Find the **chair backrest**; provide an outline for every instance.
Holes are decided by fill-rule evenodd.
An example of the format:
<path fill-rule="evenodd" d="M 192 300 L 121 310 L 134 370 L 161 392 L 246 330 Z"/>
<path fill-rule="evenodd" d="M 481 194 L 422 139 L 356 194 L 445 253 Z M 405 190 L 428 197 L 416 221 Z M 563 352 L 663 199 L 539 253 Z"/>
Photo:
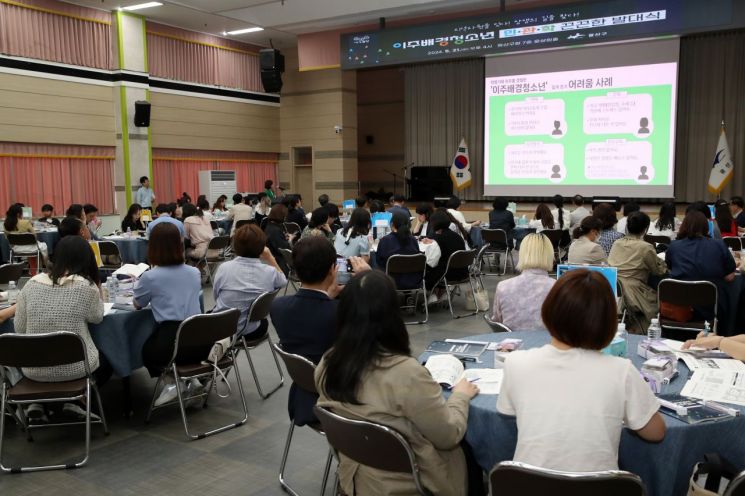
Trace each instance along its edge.
<path fill-rule="evenodd" d="M 671 238 L 667 236 L 661 235 L 654 235 L 644 234 L 644 240 L 649 243 L 653 245 L 660 244 L 669 245 L 671 242 Z"/>
<path fill-rule="evenodd" d="M 505 231 L 501 229 L 488 229 L 484 228 L 480 230 L 484 243 L 507 243 L 507 235 Z"/>
<path fill-rule="evenodd" d="M 9 245 L 14 246 L 30 246 L 28 245 L 37 246 L 37 240 L 35 234 L 31 233 L 5 233 L 8 240 Z"/>
<path fill-rule="evenodd" d="M 256 222 L 252 219 L 248 220 L 244 219 L 245 220 L 240 220 L 235 223 L 235 229 L 238 229 L 243 226 L 255 223 Z"/>
<path fill-rule="evenodd" d="M 477 253 L 475 249 L 469 250 L 459 250 L 452 253 L 448 260 L 446 271 L 447 273 L 454 269 L 468 269 L 474 262 Z"/>
<path fill-rule="evenodd" d="M 389 257 L 386 263 L 386 273 L 389 275 L 405 274 L 418 273 L 423 274 L 426 269 L 426 256 L 423 254 L 414 254 L 408 255 L 396 254 Z"/>
<path fill-rule="evenodd" d="M 263 217 L 261 220 L 260 226 L 262 230 L 264 230 L 267 224 L 268 220 L 268 215 L 267 217 Z"/>
<path fill-rule="evenodd" d="M 292 252 L 290 249 L 284 248 L 279 248 L 279 252 L 281 253 L 282 257 L 285 262 L 291 269 L 295 267 L 294 266 L 292 260 Z"/>
<path fill-rule="evenodd" d="M 85 343 L 79 335 L 71 332 L 62 331 L 39 334 L 20 334 L 8 333 L 0 335 L 0 366 L 13 367 L 52 367 L 84 362 L 87 373 L 89 373 Z"/>
<path fill-rule="evenodd" d="M 742 250 L 742 242 L 741 238 L 732 236 L 724 237 L 722 239 L 726 246 L 734 251 L 738 251 L 738 252 Z"/>
<path fill-rule="evenodd" d="M 713 307 L 714 316 L 716 317 L 717 303 L 718 299 L 717 288 L 712 282 L 706 281 L 685 281 L 673 279 L 663 279 L 658 286 L 658 302 L 664 302 L 682 306 L 695 307 Z"/>
<path fill-rule="evenodd" d="M 726 489 L 723 496 L 745 496 L 745 471 L 738 474 L 730 483 Z"/>
<path fill-rule="evenodd" d="M 637 475 L 623 471 L 581 472 L 583 473 L 563 472 L 544 469 L 517 462 L 508 461 L 497 464 L 491 471 L 489 477 L 490 495 L 515 496 L 546 494 L 557 494 L 577 496 L 644 496 L 646 492 L 643 483 Z"/>
<path fill-rule="evenodd" d="M 209 348 L 217 341 L 231 337 L 235 334 L 241 312 L 237 309 L 229 309 L 224 311 L 213 313 L 195 315 L 184 320 L 178 327 L 172 360 L 175 360 L 180 350 Z"/>
<path fill-rule="evenodd" d="M 418 466 L 413 451 L 405 438 L 393 429 L 373 422 L 349 419 L 336 414 L 326 408 L 315 405 L 314 411 L 323 428 L 329 443 L 334 449 L 360 464 L 383 471 L 412 474 L 420 494 L 428 494 L 421 485 Z"/>
<path fill-rule="evenodd" d="M 314 375 L 316 367 L 311 361 L 301 355 L 289 353 L 285 351 L 280 344 L 273 343 L 273 347 L 284 363 L 288 373 L 295 384 L 300 388 L 311 393 L 317 394 L 317 390 L 315 384 Z"/>
<path fill-rule="evenodd" d="M 210 221 L 210 225 L 212 229 L 213 230 L 217 230 L 219 227 L 217 222 L 213 220 Z"/>
<path fill-rule="evenodd" d="M 120 256 L 120 251 L 117 244 L 115 242 L 102 240 L 97 242 L 98 243 L 99 251 L 101 256 Z"/>
<path fill-rule="evenodd" d="M 18 281 L 22 276 L 25 264 L 21 263 L 14 264 L 10 263 L 8 264 L 4 264 L 0 266 L 0 284 L 7 284 L 11 281 Z"/>
<path fill-rule="evenodd" d="M 556 251 L 559 247 L 562 239 L 563 232 L 562 234 L 563 229 L 546 229 L 540 232 L 548 238 Z"/>
<path fill-rule="evenodd" d="M 279 292 L 279 288 L 273 291 L 262 293 L 252 303 L 248 311 L 247 322 L 256 322 L 267 318 L 272 302 Z"/>
<path fill-rule="evenodd" d="M 301 230 L 300 226 L 297 223 L 293 222 L 285 222 L 284 224 L 286 232 L 289 234 L 292 234 L 299 233 Z"/>
<path fill-rule="evenodd" d="M 487 312 L 484 316 L 485 321 L 488 323 L 492 330 L 492 332 L 513 332 L 509 327 L 502 323 L 492 320 Z"/>
<path fill-rule="evenodd" d="M 211 238 L 208 244 L 208 250 L 224 250 L 230 246 L 230 236 L 218 236 Z"/>

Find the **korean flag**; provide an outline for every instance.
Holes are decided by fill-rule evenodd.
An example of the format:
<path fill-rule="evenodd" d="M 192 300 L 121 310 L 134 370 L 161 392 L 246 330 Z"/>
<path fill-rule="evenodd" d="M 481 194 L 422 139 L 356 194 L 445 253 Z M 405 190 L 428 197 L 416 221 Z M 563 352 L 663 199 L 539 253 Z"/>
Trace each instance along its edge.
<path fill-rule="evenodd" d="M 731 179 L 733 175 L 733 165 L 724 128 L 722 128 L 711 170 L 708 185 L 708 190 L 712 193 L 717 195 L 721 192 Z"/>
<path fill-rule="evenodd" d="M 465 139 L 462 138 L 459 145 L 451 166 L 450 175 L 456 189 L 457 190 L 461 190 L 471 185 L 470 163 L 468 149 Z"/>

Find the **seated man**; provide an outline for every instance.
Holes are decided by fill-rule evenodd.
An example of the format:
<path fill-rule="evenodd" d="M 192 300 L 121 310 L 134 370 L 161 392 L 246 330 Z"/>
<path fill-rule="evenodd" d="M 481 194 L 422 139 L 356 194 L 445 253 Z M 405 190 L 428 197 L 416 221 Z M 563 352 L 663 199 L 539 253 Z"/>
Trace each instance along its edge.
<path fill-rule="evenodd" d="M 59 227 L 60 221 L 53 217 L 53 213 L 54 209 L 52 205 L 48 204 L 44 204 L 41 209 L 41 218 L 40 216 L 39 221 L 55 227 Z"/>
<path fill-rule="evenodd" d="M 163 204 L 159 204 L 156 209 L 158 216 L 156 219 L 149 223 L 146 230 L 148 238 L 149 238 L 154 227 L 162 223 L 172 223 L 177 227 L 183 239 L 185 236 L 185 230 L 182 222 L 177 219 L 172 217 L 172 209 L 170 205 Z"/>
<path fill-rule="evenodd" d="M 237 193 L 232 197 L 234 204 L 228 211 L 227 219 L 232 219 L 233 222 L 231 232 L 231 236 L 235 231 L 236 225 L 239 221 L 246 220 L 250 220 L 254 218 L 254 210 L 248 203 L 249 197 L 244 197 L 239 193 Z"/>

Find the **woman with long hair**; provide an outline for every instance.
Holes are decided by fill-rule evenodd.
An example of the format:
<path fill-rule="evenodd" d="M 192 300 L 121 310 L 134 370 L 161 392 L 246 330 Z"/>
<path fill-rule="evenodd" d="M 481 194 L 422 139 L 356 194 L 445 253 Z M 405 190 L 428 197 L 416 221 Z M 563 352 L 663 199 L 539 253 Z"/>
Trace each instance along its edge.
<path fill-rule="evenodd" d="M 335 238 L 334 234 L 329 223 L 330 219 L 328 207 L 320 207 L 313 210 L 308 225 L 303 230 L 301 234 L 301 239 L 311 236 L 320 236 L 324 237 L 333 243 Z"/>
<path fill-rule="evenodd" d="M 414 229 L 414 235 L 418 238 L 430 237 L 433 235 L 433 231 L 429 222 L 431 216 L 434 210 L 431 204 L 427 202 L 422 202 L 417 205 L 416 210 L 417 223 Z"/>
<path fill-rule="evenodd" d="M 318 405 L 343 416 L 382 423 L 394 429 L 408 439 L 416 456 L 423 485 L 436 495 L 461 496 L 467 494 L 469 481 L 465 456 L 459 445 L 465 434 L 470 399 L 478 394 L 477 386 L 465 380 L 458 382 L 447 400 L 443 397 L 441 387 L 411 354 L 408 332 L 399 312 L 390 310 L 399 306 L 393 281 L 381 271 L 367 271 L 353 278 L 341 295 L 337 315 L 337 337 L 332 349 L 325 354 L 318 366 L 315 375 L 319 396 Z M 360 465 L 342 454 L 340 458 L 339 475 L 341 487 L 346 494 L 417 494 L 413 478 Z M 480 488 L 470 487 L 475 493 Z"/>
<path fill-rule="evenodd" d="M 391 225 L 392 232 L 380 239 L 376 253 L 376 260 L 378 268 L 385 271 L 388 260 L 392 255 L 414 255 L 420 253 L 419 245 L 416 239 L 411 233 L 410 220 L 409 216 L 400 212 L 395 212 L 392 217 Z M 419 288 L 421 285 L 422 277 L 422 273 L 412 273 L 410 274 L 402 274 L 393 276 L 398 290 Z"/>
<path fill-rule="evenodd" d="M 197 261 L 202 259 L 205 255 L 210 241 L 215 235 L 210 222 L 205 215 L 208 212 L 190 203 L 184 205 L 182 208 L 186 238 L 190 240 L 190 245 L 186 250 L 187 258 L 191 261 Z M 203 205 L 209 206 L 205 198 Z"/>
<path fill-rule="evenodd" d="M 563 196 L 556 194 L 552 199 L 555 208 L 551 210 L 552 215 L 554 220 L 556 224 L 556 229 L 569 229 L 571 222 L 571 216 L 569 212 L 564 209 L 564 200 Z"/>
<path fill-rule="evenodd" d="M 661 205 L 657 220 L 651 224 L 647 234 L 661 236 L 668 236 L 671 240 L 675 239 L 677 231 L 679 230 L 681 222 L 676 216 L 676 205 L 672 202 L 666 202 Z"/>
<path fill-rule="evenodd" d="M 16 203 L 10 206 L 7 211 L 3 226 L 6 233 L 20 234 L 25 233 L 35 234 L 35 230 L 31 221 L 27 219 L 23 219 L 23 204 Z M 13 253 L 21 255 L 36 255 L 38 249 L 41 253 L 45 266 L 48 258 L 47 245 L 43 242 L 37 242 L 37 246 L 29 245 L 23 245 L 11 246 Z M 40 272 L 41 268 L 39 267 L 36 272 Z"/>
<path fill-rule="evenodd" d="M 546 229 L 555 229 L 555 219 L 548 206 L 544 203 L 540 203 L 537 207 L 534 215 L 534 219 L 529 222 L 529 228 L 536 229 L 537 234 Z"/>
<path fill-rule="evenodd" d="M 225 204 L 227 199 L 227 196 L 223 194 L 224 195 L 220 195 L 214 203 L 212 207 L 212 212 L 219 212 L 223 213 L 227 211 Z"/>
<path fill-rule="evenodd" d="M 145 227 L 141 220 L 141 213 L 142 209 L 140 205 L 134 202 L 129 208 L 127 213 L 121 224 L 121 228 L 122 232 L 126 233 L 128 229 L 133 232 L 140 231 L 144 231 Z"/>
<path fill-rule="evenodd" d="M 334 243 L 337 254 L 342 257 L 349 258 L 354 256 L 358 256 L 363 258 L 365 262 L 369 262 L 370 247 L 368 237 L 371 227 L 371 219 L 370 212 L 364 209 L 356 208 L 353 212 L 346 227 L 337 232 Z"/>
<path fill-rule="evenodd" d="M 716 222 L 720 230 L 722 237 L 738 237 L 738 231 L 736 222 L 730 210 L 729 205 L 725 200 L 718 200 L 715 204 L 715 210 Z"/>
<path fill-rule="evenodd" d="M 425 276 L 426 286 L 431 292 L 428 303 L 435 303 L 442 300 L 445 296 L 443 288 L 435 287 L 445 273 L 450 256 L 456 251 L 468 249 L 462 236 L 451 229 L 452 219 L 445 209 L 439 209 L 432 214 L 430 220 L 434 233 L 433 237 L 423 240 L 423 244 L 432 244 L 437 245 L 427 253 L 427 262 L 428 266 Z M 451 269 L 447 277 L 453 280 L 466 278 L 468 274 L 467 269 Z"/>
<path fill-rule="evenodd" d="M 279 265 L 285 275 L 289 274 L 289 268 L 280 249 L 286 249 L 290 250 L 292 248 L 290 243 L 291 237 L 287 232 L 284 226 L 286 220 L 288 209 L 283 203 L 277 203 L 270 210 L 263 228 L 267 238 L 267 246 Z"/>

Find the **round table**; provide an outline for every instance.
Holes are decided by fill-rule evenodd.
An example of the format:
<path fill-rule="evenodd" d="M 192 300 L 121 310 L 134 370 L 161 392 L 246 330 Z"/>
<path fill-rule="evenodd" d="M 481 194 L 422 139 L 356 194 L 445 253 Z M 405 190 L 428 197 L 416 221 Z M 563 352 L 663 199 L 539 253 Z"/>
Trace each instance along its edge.
<path fill-rule="evenodd" d="M 144 238 L 140 237 L 108 236 L 101 239 L 104 241 L 114 241 L 119 249 L 123 263 L 137 264 L 147 262 L 148 241 Z"/>
<path fill-rule="evenodd" d="M 644 482 L 650 496 L 682 495 L 686 493 L 688 481 L 694 464 L 703 459 L 704 454 L 716 452 L 733 462 L 738 470 L 745 470 L 745 407 L 739 407 L 744 414 L 730 420 L 692 425 L 663 414 L 667 429 L 666 437 L 662 443 L 647 443 L 626 428 L 622 433 L 619 450 L 619 468 L 639 475 Z M 499 414 L 496 409 L 497 395 L 479 395 L 471 401 L 466 439 L 471 446 L 476 460 L 485 471 L 491 470 L 498 462 L 513 459 L 517 439 L 517 430 L 515 418 Z M 548 343 L 551 337 L 544 331 L 525 331 L 523 332 L 482 334 L 461 339 L 473 341 L 498 342 L 506 338 L 523 339 L 523 349 L 538 347 Z M 679 376 L 663 389 L 663 393 L 679 393 L 686 381 L 690 370 L 679 360 L 678 365 Z M 637 346 L 644 336 L 630 335 L 628 345 L 629 357 L 636 367 L 640 368 L 644 360 L 636 354 Z M 494 367 L 494 353 L 486 350 L 480 358 L 481 363 L 468 363 L 467 367 Z M 425 362 L 429 354 L 420 355 L 420 362 Z"/>
<path fill-rule="evenodd" d="M 60 238 L 57 229 L 52 230 L 36 232 L 37 241 L 46 243 L 47 247 L 47 251 L 49 255 L 53 254 L 54 249 Z M 9 262 L 10 252 L 10 246 L 4 232 L 0 237 L 0 260 L 4 263 Z"/>

